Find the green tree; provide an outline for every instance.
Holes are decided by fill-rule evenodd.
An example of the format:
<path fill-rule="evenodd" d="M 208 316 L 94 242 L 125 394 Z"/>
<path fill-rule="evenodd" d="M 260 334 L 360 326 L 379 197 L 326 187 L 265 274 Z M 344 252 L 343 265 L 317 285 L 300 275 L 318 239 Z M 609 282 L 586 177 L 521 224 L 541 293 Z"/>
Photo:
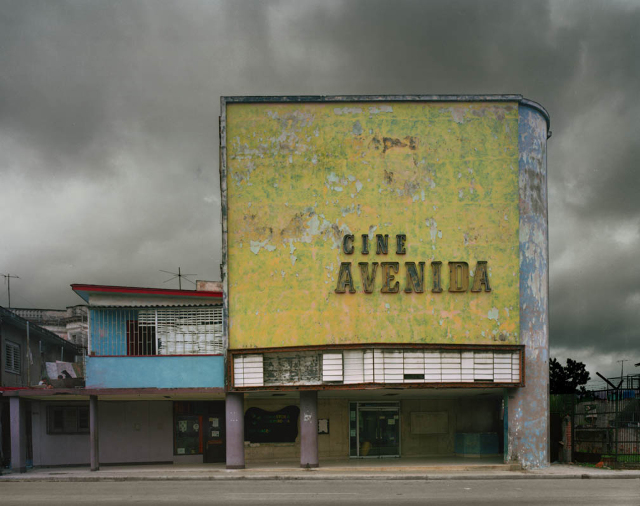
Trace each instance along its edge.
<path fill-rule="evenodd" d="M 585 364 L 568 358 L 565 366 L 552 357 L 549 364 L 550 380 L 550 392 L 553 394 L 568 394 L 575 393 L 579 391 L 585 391 L 584 385 L 589 381 L 590 375 L 586 368 Z"/>

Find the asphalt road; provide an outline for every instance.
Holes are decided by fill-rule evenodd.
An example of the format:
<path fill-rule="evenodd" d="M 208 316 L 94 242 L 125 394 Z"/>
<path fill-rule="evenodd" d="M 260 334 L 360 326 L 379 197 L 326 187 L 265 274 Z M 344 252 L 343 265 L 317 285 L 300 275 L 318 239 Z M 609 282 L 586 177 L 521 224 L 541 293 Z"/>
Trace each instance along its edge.
<path fill-rule="evenodd" d="M 415 481 L 219 481 L 116 482 L 64 483 L 30 482 L 0 482 L 0 506 L 23 505 L 69 506 L 78 504 L 91 506 L 121 504 L 205 504 L 254 505 L 258 504 L 297 505 L 340 505 L 345 504 L 368 505 L 491 505 L 555 505 L 640 506 L 640 480 L 497 480 Z"/>

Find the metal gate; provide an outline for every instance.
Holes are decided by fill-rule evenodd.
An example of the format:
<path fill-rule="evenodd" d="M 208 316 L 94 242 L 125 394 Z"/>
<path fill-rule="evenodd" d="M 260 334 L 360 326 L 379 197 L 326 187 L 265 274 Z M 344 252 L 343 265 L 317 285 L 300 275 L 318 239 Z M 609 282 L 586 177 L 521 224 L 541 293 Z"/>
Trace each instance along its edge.
<path fill-rule="evenodd" d="M 640 389 L 611 389 L 587 392 L 576 396 L 573 417 L 573 458 L 575 462 L 597 463 L 601 462 L 606 466 L 615 468 L 640 467 Z"/>

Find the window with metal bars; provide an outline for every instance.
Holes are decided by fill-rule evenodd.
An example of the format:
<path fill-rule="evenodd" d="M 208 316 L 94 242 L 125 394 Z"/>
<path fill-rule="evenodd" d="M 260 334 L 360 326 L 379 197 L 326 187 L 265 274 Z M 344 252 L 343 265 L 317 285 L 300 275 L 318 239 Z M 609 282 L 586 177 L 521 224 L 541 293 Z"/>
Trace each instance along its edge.
<path fill-rule="evenodd" d="M 141 326 L 138 320 L 127 320 L 127 355 L 131 356 L 144 355 L 156 355 L 156 334 L 154 326 Z"/>
<path fill-rule="evenodd" d="M 17 374 L 21 374 L 21 362 L 20 345 L 15 343 L 9 342 L 5 342 L 5 371 L 10 373 Z"/>
<path fill-rule="evenodd" d="M 98 355 L 179 355 L 202 354 L 223 354 L 225 349 L 222 324 L 222 307 L 143 308 L 133 309 L 129 308 L 91 309 L 91 351 Z"/>

